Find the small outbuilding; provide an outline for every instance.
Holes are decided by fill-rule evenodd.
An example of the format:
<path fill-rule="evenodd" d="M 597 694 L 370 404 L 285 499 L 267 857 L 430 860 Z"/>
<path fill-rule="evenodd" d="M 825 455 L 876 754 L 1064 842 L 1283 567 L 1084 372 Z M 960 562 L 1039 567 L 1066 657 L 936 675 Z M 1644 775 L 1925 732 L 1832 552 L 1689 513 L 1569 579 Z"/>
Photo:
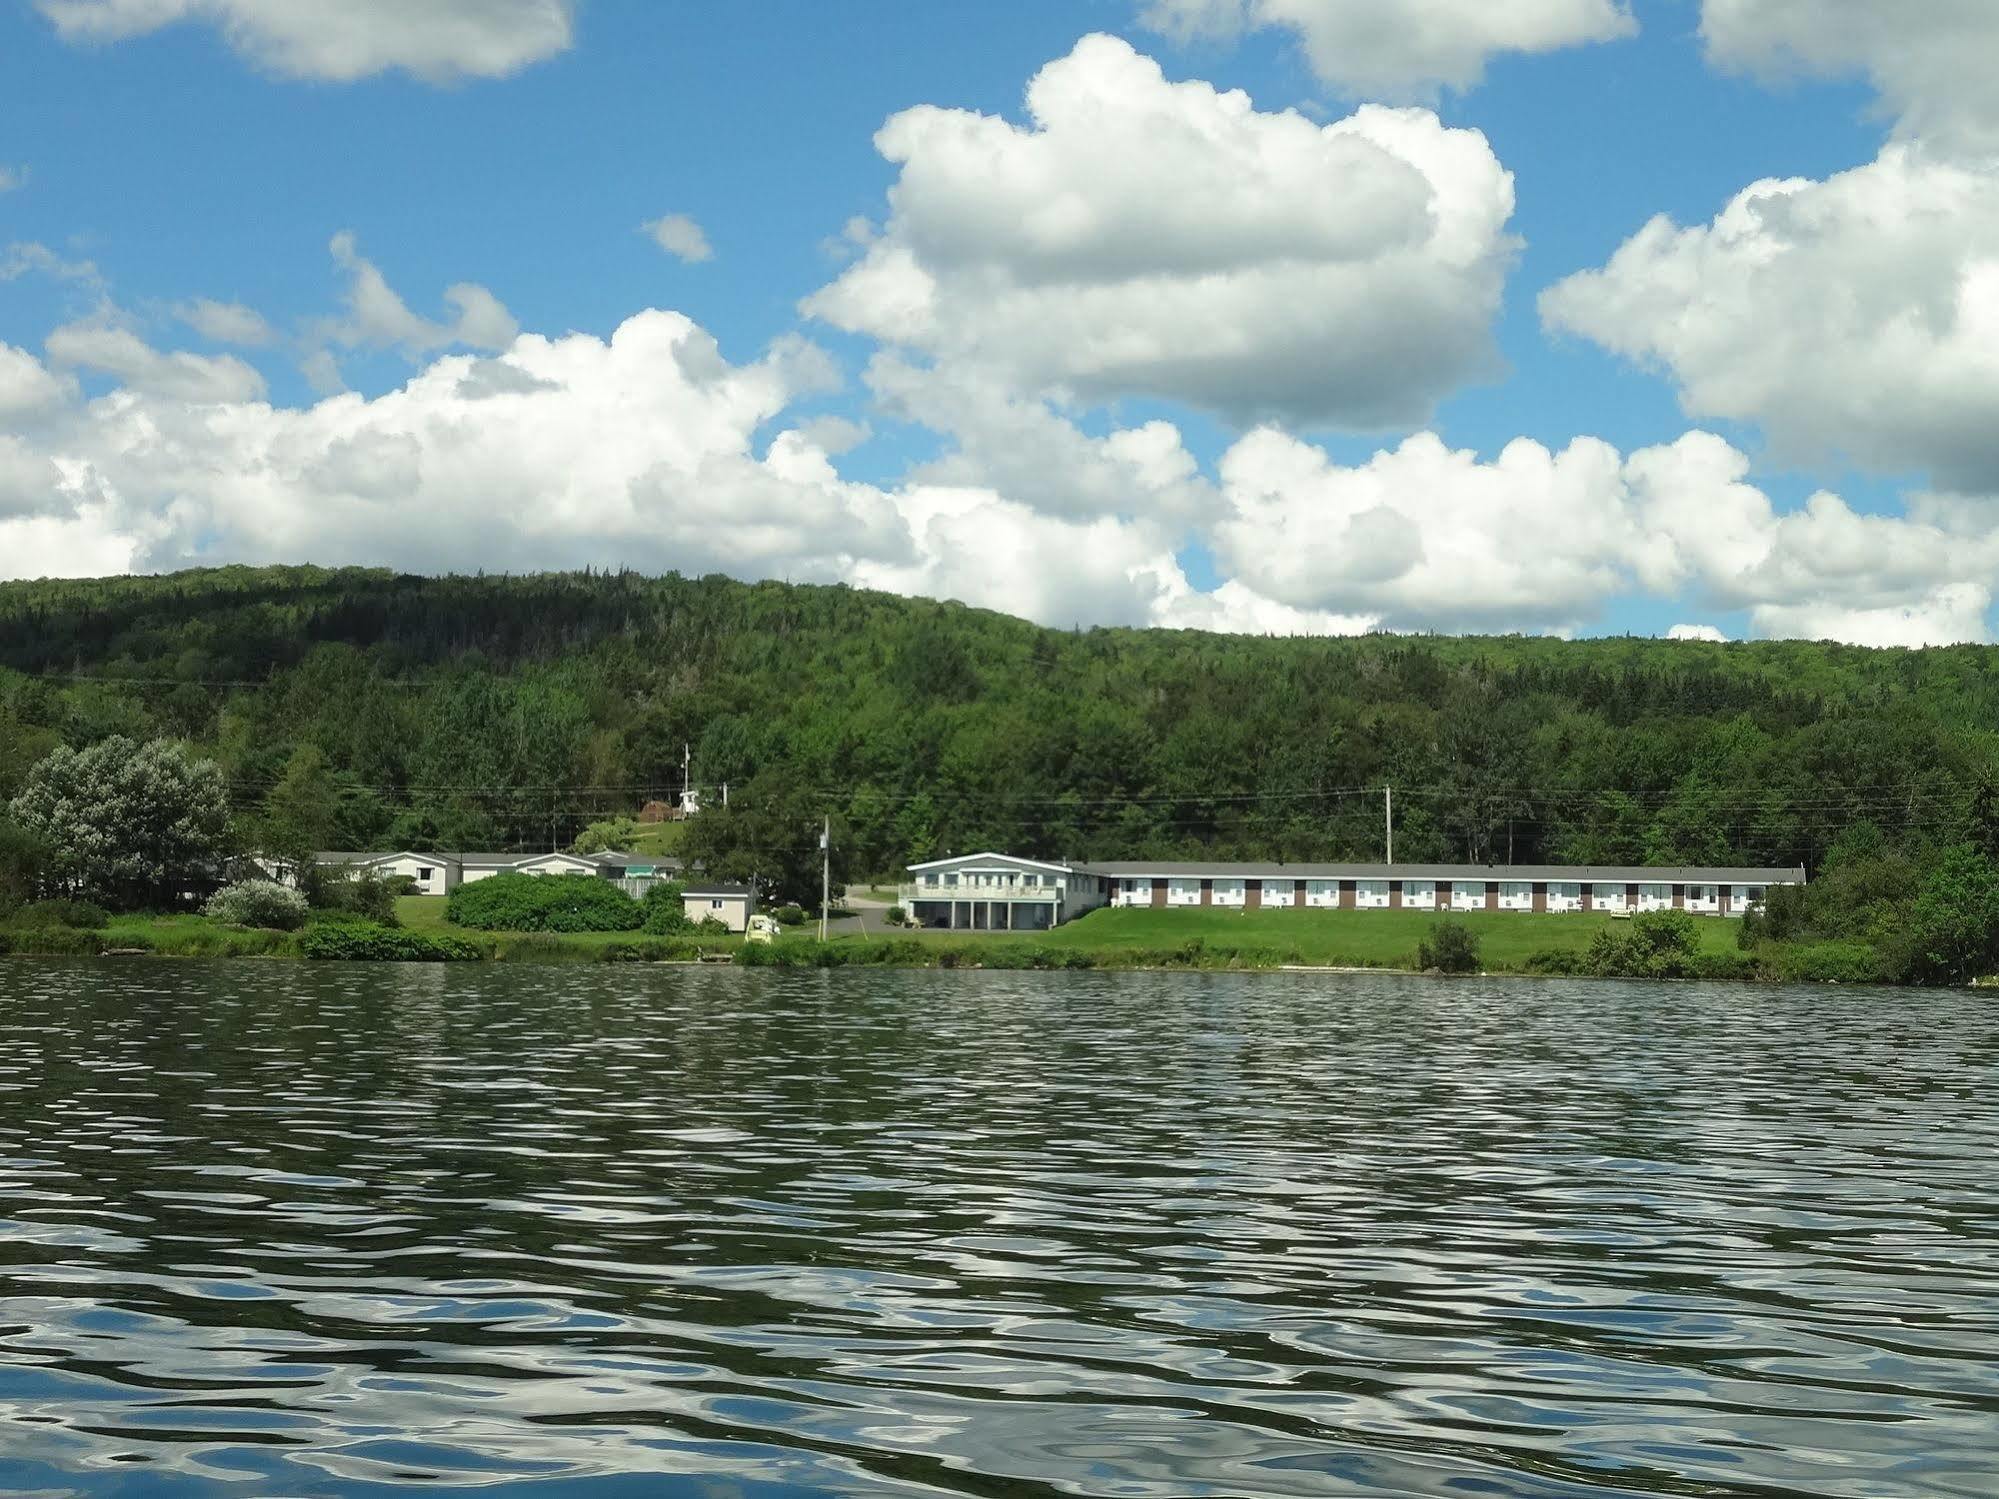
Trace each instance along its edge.
<path fill-rule="evenodd" d="M 695 879 L 683 887 L 683 908 L 690 921 L 717 920 L 731 932 L 742 933 L 748 930 L 756 902 L 754 889 L 745 885 L 711 882 Z"/>

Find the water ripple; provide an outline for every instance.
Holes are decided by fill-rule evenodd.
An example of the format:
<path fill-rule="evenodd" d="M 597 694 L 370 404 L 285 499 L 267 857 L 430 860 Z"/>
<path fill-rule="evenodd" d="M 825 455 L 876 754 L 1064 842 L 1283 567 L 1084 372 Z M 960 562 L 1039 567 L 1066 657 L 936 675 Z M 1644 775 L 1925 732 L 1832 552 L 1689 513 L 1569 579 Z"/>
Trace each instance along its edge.
<path fill-rule="evenodd" d="M 0 973 L 0 1491 L 52 1495 L 384 1495 L 420 1484 L 592 1495 L 1422 1495 L 1538 1499 L 1639 1495 L 1999 1496 L 1999 1112 L 1990 1105 L 1999 1037 L 1974 995 L 1293 977 L 557 971 L 12 962 Z"/>

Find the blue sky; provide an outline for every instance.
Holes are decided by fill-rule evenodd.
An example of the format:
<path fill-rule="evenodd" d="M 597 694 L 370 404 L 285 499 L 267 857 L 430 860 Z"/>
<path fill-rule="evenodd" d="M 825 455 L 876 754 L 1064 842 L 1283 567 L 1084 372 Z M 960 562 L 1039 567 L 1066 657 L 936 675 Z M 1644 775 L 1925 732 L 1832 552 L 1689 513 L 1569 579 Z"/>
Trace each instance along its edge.
<path fill-rule="evenodd" d="M 0 307 L 0 571 L 17 576 L 282 559 L 465 568 L 605 564 L 852 582 L 952 596 L 1049 620 L 1309 631 L 1378 628 L 1831 636 L 1881 644 L 1989 638 L 1992 539 L 1985 269 L 1999 256 L 1999 181 L 1982 82 L 1960 60 L 1999 40 L 1999 18 L 1873 25 L 1861 0 L 1523 0 L 1515 20 L 1468 22 L 1470 0 L 1096 0 L 981 7 L 774 0 L 753 9 L 611 0 L 440 0 L 437 32 L 374 0 L 300 22 L 273 0 L 0 0 Z M 1445 214 L 1486 204 L 1509 172 L 1515 203 L 1462 265 L 1418 240 Z M 1438 175 L 1413 136 L 1341 123 L 1385 106 L 1435 114 L 1422 128 L 1483 155 Z M 713 254 L 689 263 L 644 230 L 667 214 L 693 220 Z M 1023 94 L 1045 68 L 1071 122 L 1034 118 Z M 1762 179 L 1797 179 L 1726 226 L 1716 216 Z M 884 160 L 874 134 L 902 115 L 908 160 Z M 229 325 L 182 315 L 199 298 L 237 310 Z M 1682 238 L 1628 246 L 1660 214 Z M 932 300 L 919 328 L 899 310 L 916 285 Z M 1239 132 L 1217 92 L 1252 100 Z M 447 288 L 482 288 L 462 320 Z M 1194 182 L 1214 211 L 1172 201 Z"/>

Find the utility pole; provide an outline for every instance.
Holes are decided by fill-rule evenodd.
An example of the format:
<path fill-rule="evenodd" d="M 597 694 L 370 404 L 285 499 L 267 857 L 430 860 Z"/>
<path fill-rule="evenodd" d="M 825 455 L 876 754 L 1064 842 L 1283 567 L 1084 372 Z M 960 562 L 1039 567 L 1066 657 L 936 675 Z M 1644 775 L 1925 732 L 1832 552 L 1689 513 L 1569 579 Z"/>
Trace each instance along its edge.
<path fill-rule="evenodd" d="M 827 933 L 830 896 L 830 816 L 823 825 L 820 843 L 822 854 L 822 900 L 820 930 L 820 940 L 823 944 L 827 939 Z"/>
<path fill-rule="evenodd" d="M 1394 861 L 1393 853 L 1392 786 L 1384 786 L 1385 846 L 1386 853 L 1385 862 L 1392 865 Z"/>

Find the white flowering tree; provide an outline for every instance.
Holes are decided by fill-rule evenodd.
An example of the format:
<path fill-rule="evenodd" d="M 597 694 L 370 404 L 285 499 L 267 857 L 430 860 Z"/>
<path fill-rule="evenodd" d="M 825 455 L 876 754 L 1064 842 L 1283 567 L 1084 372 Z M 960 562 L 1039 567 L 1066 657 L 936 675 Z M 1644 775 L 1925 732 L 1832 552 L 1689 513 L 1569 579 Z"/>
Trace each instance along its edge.
<path fill-rule="evenodd" d="M 183 904 L 185 894 L 210 885 L 230 846 L 230 802 L 221 769 L 165 739 L 140 745 L 115 735 L 83 750 L 59 747 L 36 764 L 10 808 L 13 820 L 46 850 L 45 879 L 54 892 L 96 900 L 114 909 L 165 909 Z"/>

